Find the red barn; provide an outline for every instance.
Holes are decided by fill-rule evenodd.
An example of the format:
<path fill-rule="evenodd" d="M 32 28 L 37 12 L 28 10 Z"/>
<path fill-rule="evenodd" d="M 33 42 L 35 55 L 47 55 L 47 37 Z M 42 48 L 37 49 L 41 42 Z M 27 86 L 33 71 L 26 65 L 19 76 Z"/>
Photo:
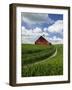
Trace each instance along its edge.
<path fill-rule="evenodd" d="M 35 42 L 35 44 L 42 45 L 51 45 L 51 43 L 47 41 L 44 37 L 40 36 Z"/>

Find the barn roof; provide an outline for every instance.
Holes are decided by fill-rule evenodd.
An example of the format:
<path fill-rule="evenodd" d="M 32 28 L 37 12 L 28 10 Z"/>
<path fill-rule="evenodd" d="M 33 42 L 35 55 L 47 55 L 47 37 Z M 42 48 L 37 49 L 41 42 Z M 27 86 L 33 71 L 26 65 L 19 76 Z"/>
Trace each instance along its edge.
<path fill-rule="evenodd" d="M 47 43 L 49 41 L 47 40 L 42 36 L 40 36 L 35 42 L 40 39 L 44 39 Z"/>

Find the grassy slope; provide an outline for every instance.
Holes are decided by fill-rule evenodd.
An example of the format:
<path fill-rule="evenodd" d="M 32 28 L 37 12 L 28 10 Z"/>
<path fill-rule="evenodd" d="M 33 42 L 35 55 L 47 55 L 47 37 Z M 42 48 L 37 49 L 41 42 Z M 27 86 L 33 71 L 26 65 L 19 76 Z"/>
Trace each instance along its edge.
<path fill-rule="evenodd" d="M 22 45 L 26 47 L 22 47 L 22 65 L 32 64 L 33 63 L 44 60 L 45 59 L 52 55 L 56 50 L 57 49 L 53 46 L 48 46 L 34 45 Z"/>
<path fill-rule="evenodd" d="M 62 45 L 55 45 L 55 47 L 57 48 L 57 55 L 54 57 L 53 58 L 48 58 L 46 57 L 46 59 L 44 59 L 44 60 L 37 63 L 31 64 L 26 66 L 25 65 L 22 65 L 22 75 L 24 77 L 26 76 L 27 77 L 27 76 L 46 76 L 46 75 L 48 76 L 48 75 L 62 75 L 63 74 L 63 61 L 62 58 L 63 58 L 63 52 L 62 51 L 63 51 L 63 46 Z M 34 49 L 36 49 L 37 50 L 37 48 L 35 48 L 32 46 L 32 49 L 30 48 L 31 50 L 33 50 L 33 53 L 34 53 Z M 43 49 L 43 50 L 46 49 L 47 47 L 43 47 L 43 46 L 41 46 L 41 49 Z M 29 46 L 26 45 L 27 46 L 27 49 L 26 50 L 28 49 Z M 29 53 L 26 51 L 27 53 Z M 39 48 L 40 49 L 40 47 Z M 37 53 L 39 53 L 37 52 Z M 34 49 L 33 48 L 34 48 Z M 23 55 L 24 55 L 24 54 Z"/>

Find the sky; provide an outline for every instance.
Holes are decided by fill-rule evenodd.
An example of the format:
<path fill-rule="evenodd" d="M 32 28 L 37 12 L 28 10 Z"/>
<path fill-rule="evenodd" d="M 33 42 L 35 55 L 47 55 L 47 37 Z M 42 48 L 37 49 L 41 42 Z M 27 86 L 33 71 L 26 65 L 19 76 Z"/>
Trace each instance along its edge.
<path fill-rule="evenodd" d="M 22 43 L 27 43 L 31 44 L 35 42 L 40 36 L 42 36 L 47 40 L 52 43 L 60 43 L 58 44 L 63 43 L 63 15 L 61 14 L 57 14 L 43 13 L 30 13 L 22 12 L 21 15 L 21 24 L 22 38 Z"/>

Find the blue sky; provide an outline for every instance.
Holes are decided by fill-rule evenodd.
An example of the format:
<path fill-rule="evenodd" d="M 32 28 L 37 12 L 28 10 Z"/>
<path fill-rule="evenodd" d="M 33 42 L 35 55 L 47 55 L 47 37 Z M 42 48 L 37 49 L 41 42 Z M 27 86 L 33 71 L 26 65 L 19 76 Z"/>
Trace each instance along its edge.
<path fill-rule="evenodd" d="M 22 34 L 22 41 L 28 43 L 33 43 L 36 41 L 34 40 L 38 38 L 38 37 L 43 35 L 48 41 L 55 42 L 61 42 L 62 44 L 63 38 L 63 15 L 61 14 L 57 14 L 43 13 L 26 13 L 22 12 L 21 15 L 21 20 Z"/>

